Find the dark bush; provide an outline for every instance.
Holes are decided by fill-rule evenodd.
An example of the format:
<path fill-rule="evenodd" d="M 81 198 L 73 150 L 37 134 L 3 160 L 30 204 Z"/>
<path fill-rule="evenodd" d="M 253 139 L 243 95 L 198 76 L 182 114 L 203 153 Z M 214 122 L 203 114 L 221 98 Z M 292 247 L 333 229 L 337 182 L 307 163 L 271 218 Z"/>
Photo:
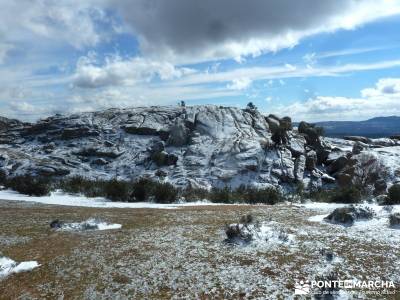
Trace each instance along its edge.
<path fill-rule="evenodd" d="M 166 165 L 167 159 L 167 155 L 166 153 L 162 151 L 163 152 L 157 152 L 152 154 L 151 157 L 152 161 L 159 167 Z"/>
<path fill-rule="evenodd" d="M 229 187 L 225 187 L 221 189 L 217 188 L 213 188 L 210 193 L 210 201 L 217 203 L 222 203 L 229 204 L 234 203 L 234 201 L 231 189 Z"/>
<path fill-rule="evenodd" d="M 5 183 L 7 179 L 7 175 L 5 171 L 4 170 L 0 168 L 0 184 L 4 184 Z"/>
<path fill-rule="evenodd" d="M 67 193 L 76 194 L 81 194 L 87 197 L 106 197 L 104 189 L 106 182 L 105 180 L 90 179 L 80 176 L 76 176 L 69 178 L 63 179 L 59 181 L 57 187 Z"/>
<path fill-rule="evenodd" d="M 172 185 L 168 183 L 156 183 L 153 190 L 153 194 L 154 198 L 157 203 L 171 203 L 176 202 L 178 193 L 178 190 Z"/>
<path fill-rule="evenodd" d="M 400 184 L 395 184 L 391 186 L 388 191 L 388 200 L 387 198 L 388 205 L 400 204 Z"/>
<path fill-rule="evenodd" d="M 333 191 L 332 195 L 329 200 L 334 203 L 356 203 L 360 202 L 362 198 L 362 194 L 360 190 L 354 186 L 350 186 L 350 187 L 343 188 Z"/>
<path fill-rule="evenodd" d="M 272 205 L 282 201 L 284 199 L 283 198 L 281 194 L 277 189 L 271 188 L 258 189 L 252 188 L 247 188 L 244 192 L 243 197 L 244 195 L 244 200 L 246 203 L 253 204 L 270 204 Z"/>
<path fill-rule="evenodd" d="M 141 178 L 133 183 L 132 186 L 131 201 L 135 201 L 140 202 L 148 200 L 148 198 L 152 195 L 155 184 L 155 182 L 149 179 L 145 178 Z"/>
<path fill-rule="evenodd" d="M 185 198 L 187 202 L 188 201 L 196 201 L 200 200 L 207 199 L 209 195 L 209 191 L 205 190 L 207 189 L 195 188 L 186 188 L 181 192 L 181 196 Z"/>
<path fill-rule="evenodd" d="M 130 183 L 125 181 L 118 181 L 117 179 L 113 179 L 105 183 L 104 187 L 104 191 L 105 197 L 111 200 L 112 201 L 118 201 L 129 202 L 131 194 L 130 189 Z"/>
<path fill-rule="evenodd" d="M 49 181 L 41 177 L 37 177 L 28 175 L 20 176 L 13 177 L 9 179 L 5 182 L 5 186 L 22 194 L 33 196 L 45 196 L 49 194 L 51 190 L 51 185 L 50 187 Z"/>

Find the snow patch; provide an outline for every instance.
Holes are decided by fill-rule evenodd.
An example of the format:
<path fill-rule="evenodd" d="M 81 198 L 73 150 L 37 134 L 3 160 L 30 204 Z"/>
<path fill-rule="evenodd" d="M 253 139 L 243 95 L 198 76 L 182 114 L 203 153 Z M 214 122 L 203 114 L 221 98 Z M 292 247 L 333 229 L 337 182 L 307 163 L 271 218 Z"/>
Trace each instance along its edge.
<path fill-rule="evenodd" d="M 83 222 L 71 223 L 66 223 L 62 224 L 60 230 L 71 231 L 76 231 L 97 230 L 101 230 L 99 231 L 105 230 L 118 229 L 122 228 L 122 224 L 107 224 L 109 223 L 99 221 L 95 219 L 91 218 Z"/>
<path fill-rule="evenodd" d="M 0 257 L 0 279 L 4 278 L 14 273 L 24 272 L 29 271 L 35 268 L 40 266 L 37 261 L 29 261 L 18 263 L 11 259 L 6 257 Z"/>
<path fill-rule="evenodd" d="M 188 202 L 184 203 L 164 204 L 145 202 L 130 203 L 126 202 L 113 202 L 101 197 L 93 198 L 88 198 L 84 196 L 67 194 L 60 191 L 53 192 L 48 196 L 44 196 L 40 197 L 23 195 L 11 190 L 0 190 L 0 200 L 33 202 L 37 203 L 53 205 L 73 206 L 80 207 L 109 208 L 142 208 L 165 209 L 176 209 L 182 207 L 198 206 L 217 205 L 223 205 L 216 203 L 211 203 L 206 201 Z"/>

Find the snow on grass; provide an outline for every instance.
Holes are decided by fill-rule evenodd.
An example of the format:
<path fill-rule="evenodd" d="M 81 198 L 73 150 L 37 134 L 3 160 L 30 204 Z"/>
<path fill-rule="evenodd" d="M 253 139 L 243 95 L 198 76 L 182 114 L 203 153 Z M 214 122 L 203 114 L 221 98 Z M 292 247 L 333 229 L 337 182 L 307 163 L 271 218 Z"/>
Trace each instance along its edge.
<path fill-rule="evenodd" d="M 29 261 L 18 263 L 11 259 L 6 257 L 0 257 L 0 279 L 4 278 L 14 273 L 24 272 L 29 271 L 35 268 L 41 266 L 35 261 Z"/>
<path fill-rule="evenodd" d="M 393 244 L 400 243 L 400 238 L 399 229 L 395 227 L 390 227 L 389 222 L 389 216 L 393 213 L 400 212 L 400 205 L 384 206 L 380 206 L 374 203 L 365 203 L 356 205 L 363 208 L 370 209 L 374 212 L 373 218 L 368 220 L 356 220 L 352 226 L 345 228 L 341 225 L 328 222 L 324 220 L 335 208 L 349 206 L 345 204 L 317 203 L 312 202 L 300 206 L 307 209 L 316 210 L 325 213 L 312 216 L 307 218 L 308 221 L 321 223 L 338 228 L 341 228 L 349 236 L 356 239 L 361 239 L 366 242 L 378 241 Z"/>
<path fill-rule="evenodd" d="M 83 222 L 71 223 L 66 223 L 62 224 L 60 230 L 71 231 L 76 231 L 95 230 L 104 230 L 119 229 L 123 226 L 120 224 L 107 224 L 109 223 L 99 221 L 95 219 L 91 218 Z"/>
<path fill-rule="evenodd" d="M 164 204 L 145 202 L 130 203 L 126 202 L 113 202 L 101 197 L 93 198 L 88 198 L 84 196 L 67 194 L 59 191 L 54 192 L 47 196 L 40 197 L 23 195 L 11 190 L 0 190 L 0 200 L 33 202 L 44 204 L 84 207 L 107 208 L 143 208 L 166 209 L 174 209 L 182 207 L 191 206 L 218 205 L 222 205 L 205 201 L 189 202 L 184 203 Z"/>

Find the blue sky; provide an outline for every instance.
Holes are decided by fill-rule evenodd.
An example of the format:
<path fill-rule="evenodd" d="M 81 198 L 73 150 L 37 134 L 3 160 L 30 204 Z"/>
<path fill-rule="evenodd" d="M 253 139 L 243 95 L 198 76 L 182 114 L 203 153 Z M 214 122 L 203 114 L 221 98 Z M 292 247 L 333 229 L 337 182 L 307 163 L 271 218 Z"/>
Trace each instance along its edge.
<path fill-rule="evenodd" d="M 24 0 L 18 1 L 0 0 L 3 9 L 0 15 L 0 105 L 1 115 L 27 120 L 33 120 L 56 113 L 71 113 L 118 107 L 153 105 L 170 105 L 184 99 L 188 105 L 209 104 L 243 107 L 251 100 L 262 112 L 290 116 L 295 120 L 360 120 L 377 116 L 400 115 L 400 5 L 400 1 L 394 0 L 361 1 L 353 0 L 318 1 L 302 0 L 295 2 L 287 0 L 250 1 L 228 0 L 215 1 L 149 0 L 88 0 L 84 1 L 70 0 Z"/>

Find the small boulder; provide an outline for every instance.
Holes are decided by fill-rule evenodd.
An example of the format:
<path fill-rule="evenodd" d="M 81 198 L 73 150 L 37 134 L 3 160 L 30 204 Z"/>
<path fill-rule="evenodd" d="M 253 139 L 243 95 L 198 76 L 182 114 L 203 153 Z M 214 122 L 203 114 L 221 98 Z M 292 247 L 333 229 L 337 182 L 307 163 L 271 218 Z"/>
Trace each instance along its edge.
<path fill-rule="evenodd" d="M 359 154 L 364 150 L 366 145 L 363 143 L 358 141 L 356 142 L 355 142 L 352 148 L 352 152 L 354 155 L 358 155 Z"/>
<path fill-rule="evenodd" d="M 389 223 L 390 227 L 400 227 L 400 213 L 393 213 L 395 214 L 391 214 L 389 218 Z"/>
<path fill-rule="evenodd" d="M 323 219 L 329 222 L 343 225 L 348 226 L 350 226 L 354 224 L 354 222 L 361 219 L 364 220 L 372 219 L 375 213 L 370 208 L 358 207 L 351 205 L 353 206 L 337 208 L 330 214 L 326 217 Z"/>
<path fill-rule="evenodd" d="M 55 220 L 53 220 L 50 224 L 50 228 L 54 229 L 58 229 L 62 228 L 63 224 L 64 223 L 57 219 Z"/>

